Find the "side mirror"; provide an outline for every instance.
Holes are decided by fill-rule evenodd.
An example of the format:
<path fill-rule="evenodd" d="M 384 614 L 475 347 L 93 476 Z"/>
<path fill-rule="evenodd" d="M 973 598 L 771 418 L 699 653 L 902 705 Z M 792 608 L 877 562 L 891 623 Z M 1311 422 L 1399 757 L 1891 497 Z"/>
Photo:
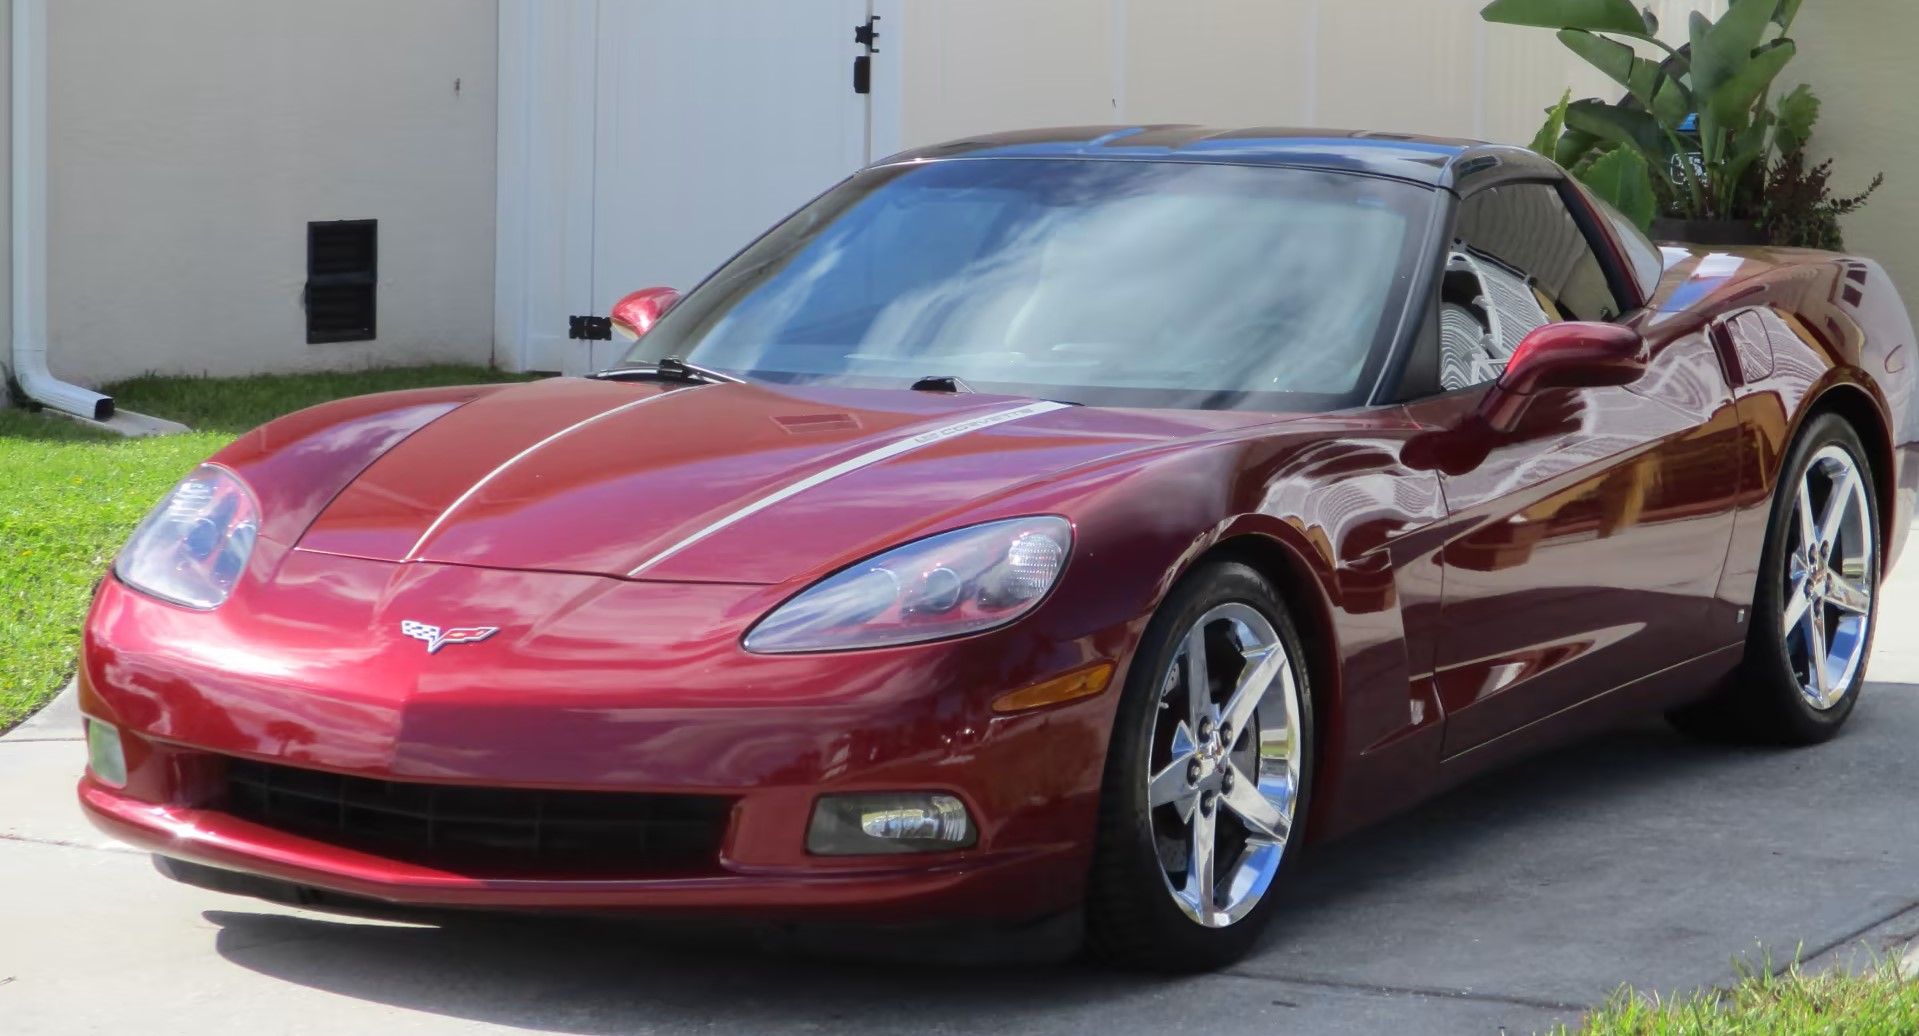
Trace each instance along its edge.
<path fill-rule="evenodd" d="M 1646 371 L 1650 357 L 1643 337 L 1635 330 L 1607 323 L 1569 322 L 1541 326 L 1525 337 L 1515 350 L 1502 376 L 1484 398 L 1477 414 L 1493 431 L 1513 431 L 1537 392 L 1545 389 L 1623 386 L 1637 381 Z"/>
<path fill-rule="evenodd" d="M 654 325 L 682 296 L 676 289 L 663 287 L 652 287 L 635 291 L 621 298 L 609 312 L 613 328 L 629 339 L 637 339 L 649 331 Z"/>

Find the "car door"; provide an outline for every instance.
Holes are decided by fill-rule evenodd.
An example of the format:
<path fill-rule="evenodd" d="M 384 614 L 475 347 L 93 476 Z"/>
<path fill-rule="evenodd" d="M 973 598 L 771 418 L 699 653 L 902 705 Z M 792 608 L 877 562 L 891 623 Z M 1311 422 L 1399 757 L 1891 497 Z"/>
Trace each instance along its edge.
<path fill-rule="evenodd" d="M 1523 336 L 1543 324 L 1567 320 L 1625 322 L 1646 332 L 1651 358 L 1647 375 L 1628 387 L 1543 388 L 1508 433 L 1480 430 L 1475 449 L 1454 450 L 1441 478 L 1449 524 L 1439 557 L 1444 577 L 1434 678 L 1447 718 L 1444 754 L 1451 756 L 1687 659 L 1737 641 L 1738 626 L 1720 616 L 1712 604 L 1730 538 L 1739 477 L 1739 430 L 1729 388 L 1711 343 L 1702 333 L 1669 334 L 1650 312 L 1624 313 L 1631 275 L 1607 267 L 1608 239 L 1592 236 L 1568 206 L 1565 185 L 1527 182 L 1490 187 L 1460 201 L 1440 299 L 1439 392 L 1408 404 L 1414 419 L 1438 432 L 1475 427 L 1469 419 Z"/>

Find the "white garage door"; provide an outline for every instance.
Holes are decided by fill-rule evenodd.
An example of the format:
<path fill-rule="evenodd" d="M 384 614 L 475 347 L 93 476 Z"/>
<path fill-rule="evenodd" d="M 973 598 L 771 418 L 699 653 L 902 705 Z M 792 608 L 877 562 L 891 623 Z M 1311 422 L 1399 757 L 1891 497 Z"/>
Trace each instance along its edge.
<path fill-rule="evenodd" d="M 622 294 L 646 286 L 690 287 L 770 225 L 869 160 L 871 95 L 853 91 L 854 59 L 866 53 L 853 34 L 868 17 L 871 0 L 516 0 L 502 4 L 501 270 L 497 335 L 502 363 L 577 373 L 612 361 L 621 345 L 568 339 L 569 316 L 604 315 Z M 881 21 L 880 62 L 890 57 L 885 21 Z"/>

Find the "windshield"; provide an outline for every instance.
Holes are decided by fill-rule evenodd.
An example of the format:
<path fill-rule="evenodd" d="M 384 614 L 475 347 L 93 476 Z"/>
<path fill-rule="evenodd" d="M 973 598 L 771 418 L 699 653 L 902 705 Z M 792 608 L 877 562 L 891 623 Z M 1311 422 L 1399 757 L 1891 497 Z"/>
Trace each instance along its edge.
<path fill-rule="evenodd" d="M 625 363 L 646 364 L 668 357 L 758 380 L 901 388 L 923 377 L 956 377 L 978 390 L 1108 405 L 1229 409 L 1322 410 L 1362 404 L 1399 321 L 1431 192 L 1399 181 L 1320 171 L 1188 163 L 1041 159 L 948 160 L 868 170 L 823 196 L 734 258 L 676 306 L 635 346 Z"/>

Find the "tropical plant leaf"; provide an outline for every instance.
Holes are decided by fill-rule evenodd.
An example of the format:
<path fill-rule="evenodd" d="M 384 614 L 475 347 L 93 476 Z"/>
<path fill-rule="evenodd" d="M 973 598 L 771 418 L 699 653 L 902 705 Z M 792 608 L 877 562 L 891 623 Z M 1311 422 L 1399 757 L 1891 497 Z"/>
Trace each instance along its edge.
<path fill-rule="evenodd" d="M 1778 0 L 1778 4 L 1772 19 L 1780 28 L 1782 33 L 1790 31 L 1801 6 L 1801 0 Z"/>
<path fill-rule="evenodd" d="M 1582 181 L 1587 170 L 1598 160 L 1619 149 L 1621 145 L 1607 144 L 1599 144 L 1592 147 L 1574 164 L 1566 168 L 1574 176 Z"/>
<path fill-rule="evenodd" d="M 1731 75 L 1732 60 L 1710 46 L 1713 24 L 1702 12 L 1694 11 L 1689 17 L 1689 81 L 1696 97 L 1710 97 L 1713 91 Z M 1712 140 L 1704 124 L 1705 114 L 1702 110 L 1699 131 L 1703 146 L 1710 155 Z"/>
<path fill-rule="evenodd" d="M 1655 36 L 1659 33 L 1660 23 L 1657 15 L 1649 5 L 1641 9 L 1646 32 L 1648 36 Z"/>
<path fill-rule="evenodd" d="M 1668 127 L 1676 127 L 1693 109 L 1691 97 L 1683 85 L 1658 62 L 1639 57 L 1630 46 L 1583 30 L 1567 29 L 1559 32 L 1558 37 L 1564 45 L 1624 87 Z"/>
<path fill-rule="evenodd" d="M 1687 92 L 1687 99 L 1691 98 L 1691 84 L 1690 45 L 1686 44 L 1665 57 L 1660 64 L 1662 72 L 1671 80 L 1680 84 Z"/>
<path fill-rule="evenodd" d="M 1643 230 L 1649 229 L 1659 210 L 1651 169 L 1643 156 L 1631 148 L 1619 147 L 1594 162 L 1580 175 L 1581 181 L 1599 197 L 1611 204 Z"/>
<path fill-rule="evenodd" d="M 1560 165 L 1568 169 L 1574 169 L 1593 156 L 1596 148 L 1601 142 L 1599 137 L 1589 133 L 1568 129 L 1560 137 L 1552 156 Z"/>
<path fill-rule="evenodd" d="M 1699 94 L 1704 100 L 1703 119 L 1707 111 L 1720 127 L 1736 133 L 1741 131 L 1751 121 L 1754 106 L 1796 54 L 1796 44 L 1791 40 L 1779 40 L 1763 47 L 1712 92 Z"/>
<path fill-rule="evenodd" d="M 1612 32 L 1643 38 L 1648 35 L 1644 17 L 1631 0 L 1494 0 L 1481 11 L 1485 20 L 1496 23 L 1549 28 L 1575 28 L 1601 32 Z"/>
<path fill-rule="evenodd" d="M 1720 213 L 1728 215 L 1733 213 L 1734 205 L 1739 188 L 1754 165 L 1765 155 L 1771 116 L 1768 112 L 1763 118 L 1757 119 L 1734 140 L 1724 164 L 1713 178 Z"/>
<path fill-rule="evenodd" d="M 1710 98 L 1727 82 L 1737 75 L 1752 58 L 1776 9 L 1776 0 L 1733 0 L 1726 13 L 1716 24 L 1697 11 L 1693 13 L 1690 21 L 1692 90 L 1697 98 Z"/>
<path fill-rule="evenodd" d="M 1650 113 L 1623 108 L 1594 99 L 1576 101 L 1568 107 L 1567 124 L 1570 129 L 1637 150 L 1650 164 L 1667 161 L 1671 149 L 1664 132 Z"/>
<path fill-rule="evenodd" d="M 1775 137 L 1776 148 L 1782 155 L 1805 149 L 1820 114 L 1821 102 L 1808 85 L 1803 84 L 1780 99 L 1777 105 L 1777 125 Z"/>
<path fill-rule="evenodd" d="M 1543 156 L 1554 157 L 1560 141 L 1564 135 L 1566 114 L 1571 102 L 1572 92 L 1569 88 L 1555 106 L 1548 110 L 1548 119 L 1536 135 L 1530 149 Z"/>
<path fill-rule="evenodd" d="M 1713 36 L 1716 44 L 1732 53 L 1749 53 L 1765 41 L 1767 31 L 1774 24 L 1774 16 L 1778 13 L 1777 0 L 1729 0 L 1727 12 L 1714 23 Z"/>
<path fill-rule="evenodd" d="M 1636 76 L 1636 63 L 1640 60 L 1633 49 L 1627 45 L 1580 29 L 1562 29 L 1557 34 L 1558 39 L 1569 49 L 1621 85 L 1632 89 Z"/>

